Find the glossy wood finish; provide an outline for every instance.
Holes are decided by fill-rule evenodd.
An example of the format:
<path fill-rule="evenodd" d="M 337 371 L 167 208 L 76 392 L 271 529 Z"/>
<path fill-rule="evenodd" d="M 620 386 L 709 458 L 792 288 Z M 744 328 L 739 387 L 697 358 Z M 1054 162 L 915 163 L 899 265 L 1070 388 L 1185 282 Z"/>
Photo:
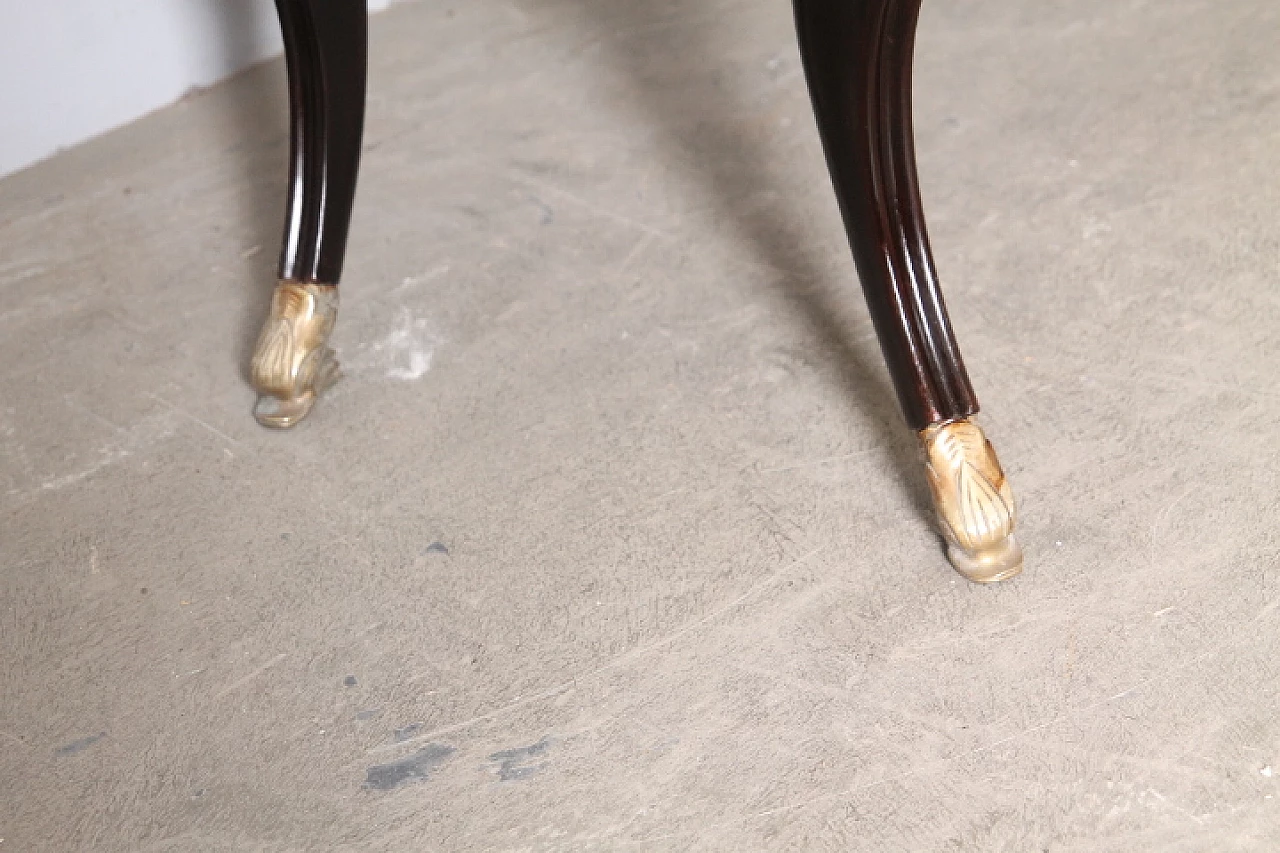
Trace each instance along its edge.
<path fill-rule="evenodd" d="M 341 274 L 357 176 L 363 127 L 367 61 L 367 13 L 365 0 L 276 0 L 285 46 L 291 106 L 291 170 L 285 232 L 279 273 L 282 280 L 336 284 Z"/>
<path fill-rule="evenodd" d="M 906 419 L 915 430 L 946 420 L 965 418 L 979 410 L 946 313 L 931 255 L 918 187 L 912 129 L 911 70 L 915 31 L 921 0 L 793 0 L 804 67 L 827 160 L 864 291 Z"/>

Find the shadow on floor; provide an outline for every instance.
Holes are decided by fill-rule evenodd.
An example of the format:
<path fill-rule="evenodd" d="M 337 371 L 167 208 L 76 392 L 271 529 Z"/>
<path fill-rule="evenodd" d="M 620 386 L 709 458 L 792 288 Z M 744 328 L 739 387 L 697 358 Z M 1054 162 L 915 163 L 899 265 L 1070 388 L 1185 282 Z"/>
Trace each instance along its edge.
<path fill-rule="evenodd" d="M 592 54 L 629 85 L 633 109 L 658 130 L 666 166 L 696 188 L 719 220 L 740 231 L 742 243 L 754 248 L 754 263 L 774 272 L 773 282 L 780 309 L 794 313 L 817 340 L 821 352 L 835 355 L 845 397 L 876 424 L 882 441 L 920 513 L 933 517 L 915 438 L 905 427 L 878 348 L 854 340 L 840 318 L 853 301 L 862 306 L 852 256 L 842 258 L 848 276 L 835 281 L 813 261 L 812 241 L 801 226 L 807 218 L 788 206 L 788 186 L 778 182 L 764 143 L 736 118 L 751 111 L 742 83 L 724 72 L 724 62 L 690 63 L 688 56 L 723 56 L 732 46 L 723 44 L 734 6 L 707 0 L 707 13 L 664 16 L 665 0 L 621 0 L 604 4 L 588 0 L 530 0 L 525 7 L 538 7 L 558 18 L 573 17 L 587 39 L 601 47 Z M 776 200 L 766 205 L 743 203 L 764 193 Z M 693 113 L 688 105 L 692 99 L 705 99 L 706 109 Z M 833 192 L 828 215 L 839 216 Z M 655 49 L 655 40 L 669 40 L 675 43 Z M 810 117 L 808 133 L 818 133 Z M 672 59 L 673 48 L 684 56 Z M 798 49 L 793 60 L 799 66 Z"/>

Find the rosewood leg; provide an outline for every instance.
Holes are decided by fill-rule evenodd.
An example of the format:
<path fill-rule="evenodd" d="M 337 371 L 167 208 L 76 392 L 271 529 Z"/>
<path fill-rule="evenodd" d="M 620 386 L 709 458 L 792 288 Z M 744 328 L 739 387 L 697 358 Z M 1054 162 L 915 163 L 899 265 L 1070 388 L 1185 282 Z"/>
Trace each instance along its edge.
<path fill-rule="evenodd" d="M 918 433 L 926 455 L 926 472 L 953 566 L 972 581 L 992 582 L 1012 577 L 1022 569 L 1022 554 L 1012 534 L 1015 520 L 1013 497 L 992 447 L 971 417 L 979 410 L 947 316 L 929 246 L 918 187 L 913 140 L 911 100 L 911 70 L 915 31 L 921 0 L 794 0 L 801 55 L 828 164 L 870 312 L 907 422 Z"/>
<path fill-rule="evenodd" d="M 254 416 L 266 427 L 290 428 L 308 414 L 320 393 L 338 377 L 338 365 L 327 342 L 337 317 L 338 291 L 356 183 L 363 126 L 367 56 L 367 0 L 276 0 L 285 46 L 291 109 L 291 142 L 289 196 L 278 284 L 273 295 L 271 310 L 256 347 L 251 366 L 252 383 L 260 395 Z"/>

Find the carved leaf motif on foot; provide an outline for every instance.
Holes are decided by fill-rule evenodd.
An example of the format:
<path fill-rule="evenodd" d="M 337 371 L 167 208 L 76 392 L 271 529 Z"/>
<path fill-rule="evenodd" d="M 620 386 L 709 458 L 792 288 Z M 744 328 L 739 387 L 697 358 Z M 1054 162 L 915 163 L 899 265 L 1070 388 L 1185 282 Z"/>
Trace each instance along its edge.
<path fill-rule="evenodd" d="M 251 381 L 261 397 L 254 413 L 263 425 L 278 428 L 292 427 L 309 412 L 318 394 L 339 376 L 338 365 L 326 343 L 336 320 L 338 295 L 336 286 L 281 281 L 273 295 L 271 311 L 257 343 L 251 366 Z"/>
<path fill-rule="evenodd" d="M 979 426 L 968 421 L 956 421 L 931 426 L 920 433 L 927 459 L 927 473 L 940 523 L 951 547 L 949 553 L 956 568 L 972 580 L 987 582 L 1004 579 L 1017 573 L 1021 567 L 1021 552 L 1013 538 L 1016 514 L 1012 492 L 993 449 Z"/>

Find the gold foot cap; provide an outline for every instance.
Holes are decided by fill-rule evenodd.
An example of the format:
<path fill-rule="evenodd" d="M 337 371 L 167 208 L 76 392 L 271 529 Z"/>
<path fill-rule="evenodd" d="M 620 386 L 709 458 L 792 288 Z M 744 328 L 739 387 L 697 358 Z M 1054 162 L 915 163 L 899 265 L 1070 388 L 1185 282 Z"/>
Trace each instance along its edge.
<path fill-rule="evenodd" d="M 1010 535 L 995 547 L 978 552 L 966 551 L 954 545 L 948 544 L 948 557 L 954 568 L 968 580 L 978 583 L 995 583 L 1010 579 L 1020 574 L 1023 568 L 1023 553 L 1014 536 Z"/>
<path fill-rule="evenodd" d="M 966 420 L 931 425 L 919 433 L 925 452 L 928 478 L 942 532 L 948 543 L 948 555 L 955 569 L 969 580 L 981 583 L 992 583 L 1012 578 L 1023 569 L 1023 554 L 1013 535 L 1016 517 L 1013 496 L 995 453 L 980 427 Z"/>
<path fill-rule="evenodd" d="M 340 376 L 338 363 L 327 343 L 335 322 L 338 306 L 338 295 L 336 286 L 283 281 L 277 285 L 272 301 L 271 311 L 257 343 L 251 365 L 251 381 L 260 396 L 254 411 L 256 419 L 264 426 L 281 429 L 294 426 L 310 412 L 318 396 Z"/>

